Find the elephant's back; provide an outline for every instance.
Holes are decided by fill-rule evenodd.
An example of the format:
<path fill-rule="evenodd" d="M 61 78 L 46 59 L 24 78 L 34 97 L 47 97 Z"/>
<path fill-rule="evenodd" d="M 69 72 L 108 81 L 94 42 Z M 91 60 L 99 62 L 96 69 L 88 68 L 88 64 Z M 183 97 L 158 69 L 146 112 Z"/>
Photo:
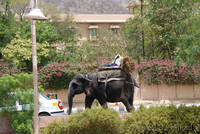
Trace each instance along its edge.
<path fill-rule="evenodd" d="M 98 81 L 102 82 L 100 81 L 105 81 L 107 78 L 107 80 L 111 78 L 126 78 L 127 76 L 125 72 L 120 69 L 116 69 L 112 70 L 113 69 L 109 70 L 104 70 L 100 71 L 97 73 L 98 79 Z"/>

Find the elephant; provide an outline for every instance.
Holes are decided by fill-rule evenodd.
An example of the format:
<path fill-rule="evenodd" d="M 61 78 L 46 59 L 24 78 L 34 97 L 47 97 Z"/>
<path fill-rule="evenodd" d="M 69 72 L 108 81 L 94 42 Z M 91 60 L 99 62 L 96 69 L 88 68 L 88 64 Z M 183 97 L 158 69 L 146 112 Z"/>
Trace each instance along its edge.
<path fill-rule="evenodd" d="M 69 84 L 68 95 L 68 103 L 69 107 L 68 111 L 68 115 L 71 114 L 72 107 L 73 103 L 73 97 L 77 94 L 85 93 L 86 97 L 85 98 L 85 108 L 91 108 L 94 99 L 97 99 L 101 106 L 106 107 L 107 107 L 107 102 L 112 102 L 110 103 L 117 102 L 122 102 L 125 106 L 127 111 L 129 112 L 134 109 L 133 104 L 134 86 L 139 87 L 132 75 L 126 73 L 122 70 L 104 70 L 106 71 L 93 72 L 95 73 L 87 74 L 78 74 L 74 76 L 74 77 Z"/>

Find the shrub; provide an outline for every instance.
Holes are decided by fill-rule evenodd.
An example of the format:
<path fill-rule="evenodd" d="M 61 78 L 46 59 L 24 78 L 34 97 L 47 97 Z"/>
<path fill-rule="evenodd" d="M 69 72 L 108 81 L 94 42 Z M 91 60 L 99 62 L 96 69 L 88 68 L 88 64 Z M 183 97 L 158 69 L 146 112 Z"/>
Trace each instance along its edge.
<path fill-rule="evenodd" d="M 45 134 L 95 134 L 120 134 L 120 118 L 118 114 L 114 111 L 109 109 L 88 109 L 83 112 L 70 116 L 68 120 L 64 120 L 60 122 L 55 122 L 51 124 L 43 131 L 44 133 Z"/>
<path fill-rule="evenodd" d="M 0 107 L 3 107 L 3 111 L 2 111 L 9 120 L 12 128 L 16 131 L 17 134 L 32 134 L 33 132 L 33 119 L 32 121 L 33 113 L 33 91 L 31 91 L 33 88 L 33 78 L 31 74 L 27 74 L 21 73 L 22 74 L 9 75 L 5 75 L 1 77 L 0 78 Z M 18 100 L 21 104 L 30 104 L 30 109 L 26 109 L 28 108 L 24 105 L 24 106 L 21 111 L 16 112 L 16 107 L 12 107 L 16 104 L 14 103 Z M 41 91 L 43 90 L 39 84 L 38 90 Z"/>
<path fill-rule="evenodd" d="M 31 39 L 23 39 L 19 36 L 18 35 L 2 50 L 2 54 L 5 58 L 9 59 L 9 61 L 13 63 L 19 67 L 28 67 L 30 71 L 31 70 L 32 64 L 32 45 L 31 47 L 32 42 Z M 49 55 L 49 49 L 50 45 L 46 42 L 42 43 L 37 43 L 37 60 L 38 64 L 40 64 L 42 59 L 46 59 Z"/>
<path fill-rule="evenodd" d="M 146 83 L 151 84 L 159 84 L 163 83 L 168 84 L 176 84 L 174 83 L 181 84 L 199 84 L 200 82 L 200 66 L 192 65 L 194 66 L 187 66 L 183 64 L 177 63 L 171 60 L 160 60 L 154 59 L 152 60 L 143 62 L 137 66 L 138 71 L 142 79 L 145 80 Z"/>
<path fill-rule="evenodd" d="M 13 66 L 9 64 L 2 62 L 0 62 L 0 77 L 6 74 L 10 74 L 11 75 L 19 73 L 21 73 L 21 70 L 16 68 L 16 67 Z"/>
<path fill-rule="evenodd" d="M 145 107 L 140 107 L 140 109 L 131 113 L 132 114 L 128 115 L 123 123 L 122 128 L 122 133 L 125 134 L 145 134 L 145 133 L 162 134 L 168 133 L 170 134 L 191 133 L 196 134 L 200 133 L 200 125 L 199 127 L 200 121 L 200 107 L 195 106 L 187 107 L 183 105 L 177 108 L 175 108 L 177 107 L 172 105 L 170 106 L 152 107 L 148 109 L 144 108 Z"/>
<path fill-rule="evenodd" d="M 55 63 L 49 64 L 40 69 L 38 73 L 39 75 L 39 80 L 44 87 L 48 89 L 61 89 L 68 88 L 68 85 L 71 80 L 74 76 L 76 74 L 80 73 L 85 74 L 91 72 L 93 72 L 96 68 L 96 64 L 92 63 L 72 63 L 64 62 L 62 63 Z"/>

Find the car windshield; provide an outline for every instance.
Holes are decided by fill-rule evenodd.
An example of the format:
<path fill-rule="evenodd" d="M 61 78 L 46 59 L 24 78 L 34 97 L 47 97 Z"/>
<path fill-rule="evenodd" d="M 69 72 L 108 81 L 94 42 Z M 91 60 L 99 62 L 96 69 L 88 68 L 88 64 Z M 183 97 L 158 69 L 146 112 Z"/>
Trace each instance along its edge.
<path fill-rule="evenodd" d="M 41 97 L 42 96 L 48 100 L 52 100 L 50 98 L 45 95 L 41 93 Z"/>

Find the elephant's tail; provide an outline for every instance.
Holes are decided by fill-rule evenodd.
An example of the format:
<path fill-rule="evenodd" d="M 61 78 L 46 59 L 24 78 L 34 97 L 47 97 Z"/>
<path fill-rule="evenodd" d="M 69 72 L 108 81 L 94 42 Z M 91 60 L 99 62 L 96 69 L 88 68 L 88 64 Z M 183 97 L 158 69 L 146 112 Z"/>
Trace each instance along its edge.
<path fill-rule="evenodd" d="M 141 88 L 140 87 L 137 83 L 135 79 L 134 79 L 132 75 L 131 74 L 131 78 L 133 85 L 137 87 L 137 88 Z"/>

